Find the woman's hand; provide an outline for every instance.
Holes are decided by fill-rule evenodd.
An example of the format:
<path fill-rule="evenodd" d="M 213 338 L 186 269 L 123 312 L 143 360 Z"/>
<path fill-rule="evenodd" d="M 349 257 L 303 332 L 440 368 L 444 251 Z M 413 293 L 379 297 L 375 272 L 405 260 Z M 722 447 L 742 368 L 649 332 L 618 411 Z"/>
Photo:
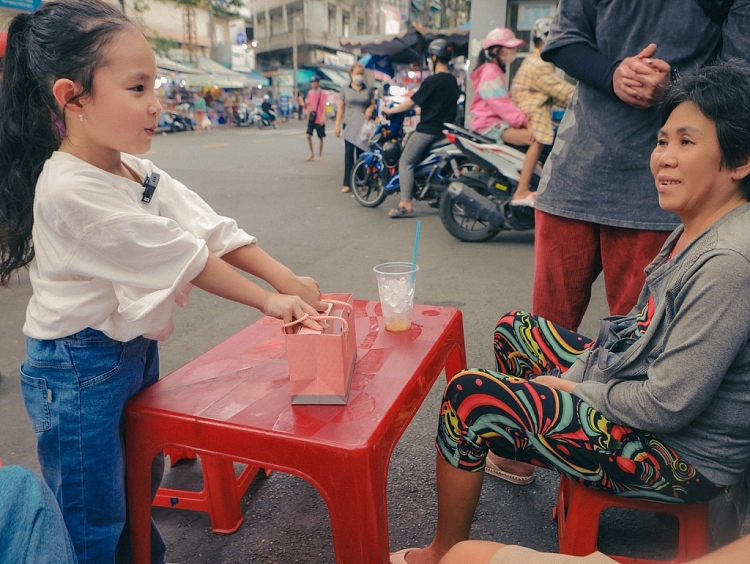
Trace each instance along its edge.
<path fill-rule="evenodd" d="M 260 309 L 262 313 L 268 316 L 280 319 L 285 323 L 289 323 L 293 321 L 301 318 L 306 314 L 310 316 L 315 316 L 318 312 L 308 304 L 303 301 L 299 296 L 293 295 L 277 294 L 269 291 L 268 298 L 265 303 Z M 319 330 L 323 328 L 315 321 L 307 318 L 302 324 L 313 329 Z"/>
<path fill-rule="evenodd" d="M 319 285 L 316 280 L 310 277 L 294 275 L 276 288 L 280 293 L 301 298 L 304 302 L 313 308 L 318 311 L 325 311 L 329 305 L 322 301 L 322 294 Z"/>
<path fill-rule="evenodd" d="M 551 388 L 566 392 L 571 393 L 577 384 L 571 381 L 565 380 L 555 376 L 548 376 L 539 376 L 532 379 L 531 382 L 541 384 Z"/>
<path fill-rule="evenodd" d="M 339 123 L 336 123 L 334 130 L 334 134 L 337 138 L 340 137 L 341 131 L 341 127 Z"/>

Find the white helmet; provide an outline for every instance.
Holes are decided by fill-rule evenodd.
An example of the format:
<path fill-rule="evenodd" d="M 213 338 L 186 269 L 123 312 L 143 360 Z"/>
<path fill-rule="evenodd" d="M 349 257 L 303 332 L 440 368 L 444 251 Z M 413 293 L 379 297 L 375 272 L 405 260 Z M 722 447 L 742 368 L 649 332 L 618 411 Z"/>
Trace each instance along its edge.
<path fill-rule="evenodd" d="M 266 94 L 263 96 L 263 100 L 268 101 L 270 98 L 268 94 Z"/>
<path fill-rule="evenodd" d="M 532 41 L 541 40 L 546 42 L 547 36 L 548 36 L 553 19 L 551 16 L 544 16 L 536 20 L 532 29 L 531 33 L 531 37 Z"/>

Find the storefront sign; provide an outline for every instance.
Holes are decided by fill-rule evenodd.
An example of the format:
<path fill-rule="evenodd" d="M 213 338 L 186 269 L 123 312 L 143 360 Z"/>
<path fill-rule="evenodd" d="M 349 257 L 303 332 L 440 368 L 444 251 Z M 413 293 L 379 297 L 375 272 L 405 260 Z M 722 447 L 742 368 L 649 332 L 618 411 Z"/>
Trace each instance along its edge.
<path fill-rule="evenodd" d="M 528 2 L 519 4 L 518 8 L 517 31 L 530 31 L 533 27 L 536 20 L 544 16 L 553 16 L 555 11 L 555 3 L 550 3 Z"/>
<path fill-rule="evenodd" d="M 28 11 L 33 11 L 41 7 L 42 3 L 42 0 L 0 0 L 0 7 L 9 8 L 17 10 Z"/>

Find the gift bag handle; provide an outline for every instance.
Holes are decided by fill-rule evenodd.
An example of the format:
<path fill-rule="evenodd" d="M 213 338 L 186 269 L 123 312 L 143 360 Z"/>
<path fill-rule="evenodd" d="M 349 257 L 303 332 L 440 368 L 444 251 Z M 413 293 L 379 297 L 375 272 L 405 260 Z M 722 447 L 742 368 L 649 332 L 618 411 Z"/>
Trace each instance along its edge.
<path fill-rule="evenodd" d="M 282 329 L 298 324 L 308 319 L 315 321 L 330 320 L 337 320 L 342 322 L 343 326 L 344 333 L 348 332 L 348 323 L 343 317 L 335 316 L 311 316 L 307 314 L 303 314 L 301 317 L 291 322 L 282 325 Z M 348 306 L 345 302 L 339 302 Z"/>
<path fill-rule="evenodd" d="M 353 310 L 353 306 L 350 303 L 342 301 L 331 299 L 323 299 L 322 301 L 325 303 L 342 306 L 346 307 L 349 310 L 350 314 Z"/>

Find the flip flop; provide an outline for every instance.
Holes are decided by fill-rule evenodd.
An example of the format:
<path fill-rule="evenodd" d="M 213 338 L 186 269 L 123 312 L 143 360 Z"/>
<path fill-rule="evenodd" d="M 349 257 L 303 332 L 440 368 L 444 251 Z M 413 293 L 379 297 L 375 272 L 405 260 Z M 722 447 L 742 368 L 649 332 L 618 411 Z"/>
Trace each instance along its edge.
<path fill-rule="evenodd" d="M 407 209 L 404 207 L 399 206 L 399 207 L 390 210 L 388 214 L 390 218 L 396 218 L 405 217 L 413 215 L 414 211 L 413 209 Z"/>
<path fill-rule="evenodd" d="M 417 548 L 407 548 L 390 554 L 389 560 L 390 564 L 408 564 L 405 558 L 406 554 L 411 551 Z"/>
<path fill-rule="evenodd" d="M 500 468 L 487 457 L 485 460 L 485 473 L 506 481 L 515 485 L 523 486 L 531 484 L 534 480 L 535 474 L 533 473 L 528 476 L 519 476 L 505 471 Z"/>

